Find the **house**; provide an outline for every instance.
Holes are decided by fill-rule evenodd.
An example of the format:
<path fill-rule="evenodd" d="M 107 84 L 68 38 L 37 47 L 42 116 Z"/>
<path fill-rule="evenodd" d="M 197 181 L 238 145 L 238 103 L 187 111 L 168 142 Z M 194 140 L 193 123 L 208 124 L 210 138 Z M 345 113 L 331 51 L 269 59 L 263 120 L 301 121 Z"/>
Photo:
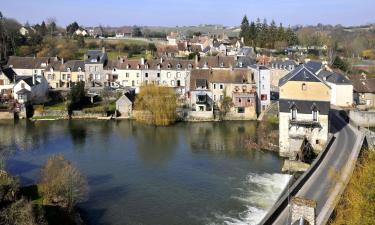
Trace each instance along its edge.
<path fill-rule="evenodd" d="M 353 104 L 353 85 L 352 83 L 346 76 L 341 73 L 337 71 L 331 71 L 326 69 L 322 69 L 317 75 L 328 84 L 331 88 L 331 104 L 334 105 L 342 107 L 351 107 Z"/>
<path fill-rule="evenodd" d="M 78 28 L 80 29 L 77 29 L 74 33 L 75 35 L 80 36 L 87 36 L 89 33 L 84 29 Z"/>
<path fill-rule="evenodd" d="M 296 61 L 287 59 L 283 59 L 279 60 L 273 60 L 268 64 L 270 64 L 271 76 L 271 88 L 272 86 L 274 90 L 277 90 L 278 88 L 278 84 L 280 79 L 286 75 L 291 71 L 295 69 L 298 65 Z"/>
<path fill-rule="evenodd" d="M 17 75 L 22 76 L 36 75 L 38 77 L 42 77 L 44 72 L 49 64 L 53 62 L 57 62 L 60 60 L 56 57 L 28 57 L 10 56 L 7 63 L 6 67 L 11 68 L 14 70 Z"/>
<path fill-rule="evenodd" d="M 40 79 L 38 79 L 36 75 L 33 75 L 29 76 L 17 76 L 16 79 L 16 83 L 13 89 L 14 94 L 14 98 L 20 103 L 24 103 L 22 104 L 28 103 L 37 104 L 42 103 L 47 101 L 48 84 L 46 80 L 44 78 Z"/>
<path fill-rule="evenodd" d="M 213 108 L 214 104 L 212 94 L 212 92 L 209 87 L 209 82 L 212 76 L 210 70 L 205 70 L 195 69 L 191 71 L 190 84 L 189 92 L 188 97 L 189 95 L 189 102 L 190 110 L 188 116 L 189 119 L 196 119 L 200 120 L 209 119 L 214 119 Z"/>
<path fill-rule="evenodd" d="M 318 151 L 322 150 L 323 146 L 327 142 L 329 129 L 329 117 L 331 94 L 331 89 L 329 85 L 312 71 L 305 65 L 300 65 L 280 80 L 279 85 L 280 92 L 279 107 L 279 141 L 280 155 L 284 157 L 288 157 L 295 160 L 303 142 L 308 141 L 314 150 Z"/>
<path fill-rule="evenodd" d="M 362 73 L 363 74 L 356 75 L 352 75 L 350 76 L 350 80 L 352 81 L 354 93 L 354 102 L 357 106 L 359 108 L 364 110 L 367 109 L 374 108 L 375 106 L 375 78 L 368 78 L 366 74 Z"/>
<path fill-rule="evenodd" d="M 205 57 L 201 57 L 198 62 L 197 67 L 201 69 L 230 69 L 234 68 L 236 64 L 235 61 L 235 57 L 231 56 L 207 56 Z"/>
<path fill-rule="evenodd" d="M 271 74 L 270 70 L 266 67 L 261 65 L 254 64 L 250 66 L 249 67 L 250 71 L 251 69 L 253 80 L 255 80 L 258 99 L 257 100 L 257 113 L 259 114 L 267 109 L 271 102 Z"/>
<path fill-rule="evenodd" d="M 119 114 L 120 117 L 124 117 L 128 118 L 132 116 L 132 103 L 129 98 L 125 95 L 122 95 L 116 102 L 116 110 Z"/>
<path fill-rule="evenodd" d="M 104 47 L 102 50 L 88 50 L 84 57 L 85 69 L 85 75 L 87 83 L 91 85 L 92 87 L 97 86 L 104 87 L 102 86 L 108 85 L 108 82 L 106 77 L 104 73 L 104 67 L 106 66 L 108 62 L 108 57 Z"/>
<path fill-rule="evenodd" d="M 12 68 L 0 68 L 0 95 L 4 97 L 12 97 L 13 89 L 14 85 L 17 75 Z"/>

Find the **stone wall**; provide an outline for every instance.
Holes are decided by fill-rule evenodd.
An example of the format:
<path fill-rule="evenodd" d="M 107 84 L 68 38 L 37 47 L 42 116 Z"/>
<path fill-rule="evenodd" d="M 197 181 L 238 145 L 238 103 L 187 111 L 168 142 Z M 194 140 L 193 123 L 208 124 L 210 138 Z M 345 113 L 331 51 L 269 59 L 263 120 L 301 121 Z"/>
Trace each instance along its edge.
<path fill-rule="evenodd" d="M 304 224 L 315 225 L 315 221 L 316 213 L 315 215 L 316 202 L 312 200 L 302 198 L 298 197 L 293 197 L 291 201 L 292 215 L 291 224 L 295 224 L 296 221 L 304 220 Z"/>
<path fill-rule="evenodd" d="M 352 110 L 349 112 L 349 116 L 352 121 L 356 124 L 360 126 L 366 127 L 370 126 L 371 127 L 375 127 L 375 111 L 364 111 Z"/>
<path fill-rule="evenodd" d="M 36 110 L 35 109 L 33 117 L 34 116 L 35 117 L 68 117 L 68 112 L 65 110 L 44 110 L 38 111 L 40 110 Z"/>

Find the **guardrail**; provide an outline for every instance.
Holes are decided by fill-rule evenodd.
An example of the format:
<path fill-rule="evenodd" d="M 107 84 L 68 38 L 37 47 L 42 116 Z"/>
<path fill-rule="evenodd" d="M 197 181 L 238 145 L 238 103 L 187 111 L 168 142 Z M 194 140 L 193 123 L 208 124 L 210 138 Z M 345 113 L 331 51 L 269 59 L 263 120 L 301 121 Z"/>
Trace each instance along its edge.
<path fill-rule="evenodd" d="M 330 135 L 323 149 L 311 165 L 309 169 L 302 174 L 299 178 L 292 186 L 276 203 L 262 220 L 259 224 L 260 225 L 268 225 L 273 223 L 278 217 L 284 209 L 288 206 L 290 197 L 296 195 L 305 183 L 311 176 L 316 170 L 325 157 L 327 153 L 332 145 L 335 139 L 334 135 Z"/>

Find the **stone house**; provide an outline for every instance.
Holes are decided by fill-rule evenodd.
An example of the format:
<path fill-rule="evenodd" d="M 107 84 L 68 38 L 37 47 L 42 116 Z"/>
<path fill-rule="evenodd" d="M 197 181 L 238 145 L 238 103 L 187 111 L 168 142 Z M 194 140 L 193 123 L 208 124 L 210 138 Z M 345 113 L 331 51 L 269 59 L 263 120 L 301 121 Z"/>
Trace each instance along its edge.
<path fill-rule="evenodd" d="M 280 80 L 279 85 L 280 92 L 279 107 L 279 146 L 280 150 L 279 154 L 284 157 L 288 157 L 295 159 L 300 148 L 303 142 L 307 140 L 316 151 L 320 151 L 328 139 L 329 125 L 329 118 L 331 94 L 331 89 L 328 84 L 308 68 L 304 65 L 300 65 Z"/>
<path fill-rule="evenodd" d="M 96 86 L 108 86 L 108 76 L 106 76 L 104 72 L 104 68 L 107 64 L 108 63 L 108 59 L 107 54 L 104 48 L 101 50 L 88 50 L 84 57 L 85 67 L 85 72 L 87 84 L 91 84 L 89 85 L 93 87 Z"/>
<path fill-rule="evenodd" d="M 12 97 L 13 91 L 13 87 L 14 87 L 17 75 L 12 68 L 0 68 L 0 95 L 7 98 Z"/>
<path fill-rule="evenodd" d="M 286 60 L 280 59 L 282 60 L 274 60 L 269 63 L 270 66 L 269 66 L 271 73 L 271 87 L 273 87 L 273 89 L 277 90 L 278 84 L 280 79 L 286 75 L 291 71 L 295 69 L 298 65 L 296 61 L 292 60 Z"/>
<path fill-rule="evenodd" d="M 354 102 L 357 106 L 359 108 L 364 110 L 374 108 L 375 106 L 375 78 L 368 78 L 366 74 L 364 73 L 363 73 L 359 75 L 351 75 L 350 78 L 353 84 L 354 95 Z"/>
<path fill-rule="evenodd" d="M 132 116 L 132 103 L 126 95 L 122 95 L 116 102 L 116 111 L 120 114 L 119 116 L 121 117 L 128 118 Z"/>
<path fill-rule="evenodd" d="M 62 87 L 61 70 L 63 65 L 63 61 L 56 61 L 56 62 L 49 63 L 44 72 L 44 76 L 47 81 L 49 85 L 49 88 L 57 89 Z"/>

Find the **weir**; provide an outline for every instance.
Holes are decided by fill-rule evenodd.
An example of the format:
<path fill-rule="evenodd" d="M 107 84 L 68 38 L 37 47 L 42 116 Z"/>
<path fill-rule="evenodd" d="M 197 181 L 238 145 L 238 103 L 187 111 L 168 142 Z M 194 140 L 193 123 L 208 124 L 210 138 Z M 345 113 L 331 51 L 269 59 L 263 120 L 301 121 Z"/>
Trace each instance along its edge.
<path fill-rule="evenodd" d="M 292 217 L 290 207 L 290 200 L 294 197 L 298 197 L 311 200 L 316 202 L 316 224 L 326 224 L 331 215 L 335 206 L 335 201 L 343 192 L 347 183 L 348 183 L 355 166 L 358 157 L 363 145 L 365 137 L 363 133 L 350 124 L 349 124 L 341 118 L 338 112 L 332 113 L 332 119 L 331 123 L 334 129 L 334 134 L 330 136 L 323 150 L 314 161 L 309 168 L 286 192 L 271 209 L 259 224 L 265 225 L 274 224 L 292 224 Z M 340 176 L 340 182 L 328 175 L 333 171 Z"/>

